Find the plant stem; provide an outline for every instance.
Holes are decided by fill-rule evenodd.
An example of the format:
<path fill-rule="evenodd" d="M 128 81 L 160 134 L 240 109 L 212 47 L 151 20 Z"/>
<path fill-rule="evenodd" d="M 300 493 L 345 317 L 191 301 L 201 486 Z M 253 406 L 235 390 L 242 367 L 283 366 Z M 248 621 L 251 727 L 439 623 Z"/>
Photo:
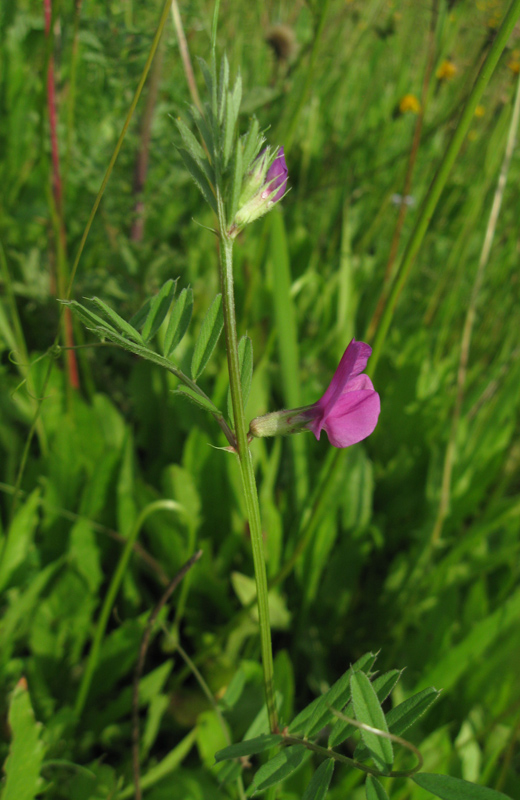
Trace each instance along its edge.
<path fill-rule="evenodd" d="M 232 256 L 233 240 L 226 234 L 226 224 L 222 198 L 217 189 L 220 235 L 220 275 L 222 294 L 226 344 L 231 397 L 241 475 L 251 539 L 257 594 L 262 660 L 267 707 L 271 732 L 277 732 L 278 728 L 273 679 L 273 663 L 268 601 L 267 575 L 264 554 L 259 502 L 252 460 L 247 437 L 247 427 L 242 396 L 235 309 Z"/>

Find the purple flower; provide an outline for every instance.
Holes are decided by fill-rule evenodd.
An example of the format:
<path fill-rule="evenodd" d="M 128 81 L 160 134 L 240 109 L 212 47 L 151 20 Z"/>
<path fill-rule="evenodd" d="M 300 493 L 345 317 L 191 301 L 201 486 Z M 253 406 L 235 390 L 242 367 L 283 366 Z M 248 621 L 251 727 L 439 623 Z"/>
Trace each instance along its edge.
<path fill-rule="evenodd" d="M 284 155 L 284 148 L 282 145 L 279 149 L 274 161 L 268 170 L 265 179 L 262 195 L 264 199 L 270 196 L 270 201 L 274 204 L 280 200 L 286 192 L 288 177 L 288 170 Z M 274 196 L 272 194 L 275 189 L 279 189 Z M 261 152 L 259 158 L 263 157 Z"/>
<path fill-rule="evenodd" d="M 326 392 L 316 403 L 301 408 L 272 412 L 252 420 L 249 429 L 250 437 L 263 437 L 298 433 L 305 430 L 311 430 L 319 441 L 321 432 L 325 430 L 332 445 L 340 449 L 355 444 L 369 436 L 375 428 L 380 411 L 380 399 L 369 377 L 363 373 L 372 351 L 369 345 L 353 339 L 348 346 Z"/>
<path fill-rule="evenodd" d="M 332 445 L 341 448 L 350 446 L 368 437 L 375 429 L 380 411 L 380 399 L 369 377 L 363 373 L 372 350 L 369 345 L 352 339 L 343 356 L 328 388 L 323 396 L 304 413 L 312 418 L 305 426 L 312 431 L 319 441 L 321 432 L 325 430 Z"/>

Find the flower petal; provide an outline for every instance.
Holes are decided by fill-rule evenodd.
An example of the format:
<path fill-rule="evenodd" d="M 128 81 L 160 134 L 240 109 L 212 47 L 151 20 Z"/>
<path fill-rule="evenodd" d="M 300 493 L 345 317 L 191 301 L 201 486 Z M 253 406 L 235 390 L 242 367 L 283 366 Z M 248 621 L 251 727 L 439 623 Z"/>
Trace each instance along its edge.
<path fill-rule="evenodd" d="M 378 393 L 369 389 L 364 390 L 348 391 L 338 400 L 330 414 L 324 418 L 322 423 L 315 427 L 324 428 L 328 435 L 330 443 L 336 447 L 343 448 L 354 444 L 364 439 L 372 433 L 376 426 L 380 410 L 380 399 Z"/>
<path fill-rule="evenodd" d="M 268 188 L 269 195 L 276 189 L 279 189 L 274 196 L 270 198 L 272 203 L 279 201 L 285 193 L 287 186 L 288 174 L 288 170 L 285 159 L 283 146 L 280 147 L 274 160 L 266 175 L 265 184 Z"/>
<path fill-rule="evenodd" d="M 371 347 L 363 342 L 358 342 L 353 338 L 344 353 L 328 388 L 323 396 L 318 402 L 319 407 L 322 409 L 325 417 L 330 413 L 345 389 L 348 382 L 352 379 L 360 374 L 365 368 L 372 351 Z"/>

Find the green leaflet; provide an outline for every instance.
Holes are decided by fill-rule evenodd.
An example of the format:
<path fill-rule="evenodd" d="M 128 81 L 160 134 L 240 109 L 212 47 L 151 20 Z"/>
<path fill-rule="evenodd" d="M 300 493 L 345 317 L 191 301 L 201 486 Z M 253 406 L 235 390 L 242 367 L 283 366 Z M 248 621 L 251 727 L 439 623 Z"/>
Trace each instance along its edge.
<path fill-rule="evenodd" d="M 186 332 L 189 326 L 191 319 L 193 307 L 193 292 L 191 288 L 184 288 L 181 292 L 174 305 L 171 313 L 166 332 L 163 353 L 168 358 L 180 343 Z"/>
<path fill-rule="evenodd" d="M 388 800 L 388 796 L 383 786 L 374 776 L 368 775 L 366 781 L 365 786 L 366 796 L 367 800 Z"/>
<path fill-rule="evenodd" d="M 432 687 L 429 687 L 406 700 L 387 713 L 386 718 L 388 727 L 391 733 L 400 736 L 418 719 L 423 715 L 436 700 L 441 693 Z M 368 757 L 368 753 L 366 747 L 361 743 L 356 749 L 354 756 L 358 761 Z"/>
<path fill-rule="evenodd" d="M 100 298 L 94 297 L 90 299 L 97 307 L 101 309 L 110 322 L 124 334 L 137 343 L 142 344 L 142 338 L 138 331 L 129 323 L 121 317 L 103 301 Z"/>
<path fill-rule="evenodd" d="M 215 755 L 216 762 L 260 753 L 272 748 L 283 741 L 283 736 L 274 734 L 265 734 L 230 746 L 218 751 Z"/>
<path fill-rule="evenodd" d="M 384 732 L 388 732 L 387 723 L 376 693 L 368 677 L 362 672 L 354 672 L 351 677 L 351 688 L 353 705 L 356 719 L 360 722 Z M 364 742 L 371 754 L 379 769 L 385 772 L 390 771 L 393 763 L 393 750 L 391 741 L 383 736 L 361 729 L 361 735 Z"/>
<path fill-rule="evenodd" d="M 443 800 L 512 800 L 509 797 L 501 792 L 457 778 L 446 775 L 435 774 L 431 773 L 418 773 L 412 777 L 415 783 Z"/>
<path fill-rule="evenodd" d="M 351 670 L 357 669 L 369 672 L 377 656 L 372 653 L 367 653 L 359 659 L 352 667 L 347 670 L 325 694 L 317 698 L 298 714 L 290 724 L 289 729 L 290 733 L 304 732 L 306 736 L 310 737 L 334 719 L 334 715 L 330 710 L 330 706 L 340 711 L 350 699 L 350 680 Z"/>
<path fill-rule="evenodd" d="M 254 778 L 247 792 L 247 796 L 252 796 L 258 792 L 280 783 L 288 777 L 300 767 L 306 756 L 309 757 L 310 753 L 304 746 L 296 745 L 284 749 L 259 769 Z"/>
<path fill-rule="evenodd" d="M 333 759 L 327 759 L 319 766 L 315 773 L 301 800 L 323 800 L 326 796 L 332 777 L 335 763 Z"/>
<path fill-rule="evenodd" d="M 372 683 L 372 685 L 377 695 L 379 702 L 382 703 L 389 695 L 399 680 L 402 670 L 392 670 L 376 678 Z M 338 718 L 329 738 L 329 747 L 335 747 L 354 733 L 356 727 Z M 346 716 L 352 716 L 352 713 L 346 712 Z"/>
<path fill-rule="evenodd" d="M 208 310 L 202 324 L 200 332 L 194 350 L 191 367 L 192 376 L 193 380 L 197 380 L 204 370 L 216 345 L 222 331 L 224 323 L 222 307 L 222 295 L 218 293 Z"/>
<path fill-rule="evenodd" d="M 157 295 L 153 299 L 150 306 L 150 310 L 142 329 L 142 337 L 145 343 L 151 340 L 161 326 L 169 311 L 174 298 L 176 287 L 176 282 L 170 279 L 162 287 Z"/>

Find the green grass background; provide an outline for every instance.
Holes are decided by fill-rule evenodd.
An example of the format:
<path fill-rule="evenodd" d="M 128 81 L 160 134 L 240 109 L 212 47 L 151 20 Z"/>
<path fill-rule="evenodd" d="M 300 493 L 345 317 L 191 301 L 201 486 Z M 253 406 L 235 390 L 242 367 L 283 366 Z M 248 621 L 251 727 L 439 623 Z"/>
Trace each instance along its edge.
<path fill-rule="evenodd" d="M 0 711 L 3 721 L 2 756 L 9 752 L 7 713 L 12 689 L 25 676 L 45 753 L 40 789 L 56 800 L 131 797 L 131 682 L 145 620 L 171 578 L 197 546 L 205 553 L 173 598 L 152 642 L 141 687 L 142 773 L 150 800 L 235 797 L 235 784 L 220 788 L 212 755 L 227 742 L 215 710 L 175 645 L 177 638 L 226 712 L 225 725 L 233 742 L 243 736 L 264 702 L 255 615 L 241 610 L 249 599 L 252 562 L 237 467 L 212 419 L 173 393 L 176 379 L 114 347 L 99 347 L 79 325 L 75 330 L 81 390 L 70 389 L 63 353 L 54 358 L 49 385 L 42 384 L 59 324 L 59 296 L 148 55 L 161 4 L 142 0 L 54 4 L 53 37 L 45 37 L 42 5 L 24 0 L 0 7 L 0 479 L 4 556 L 1 570 Z M 462 330 L 505 147 L 520 59 L 516 30 L 494 74 L 444 192 L 402 295 L 374 379 L 383 406 L 378 427 L 368 440 L 344 452 L 330 479 L 331 446 L 308 435 L 253 443 L 271 579 L 291 560 L 292 568 L 271 596 L 276 679 L 285 721 L 330 685 L 362 652 L 380 650 L 380 668 L 407 667 L 392 704 L 429 684 L 444 690 L 438 703 L 410 733 L 430 772 L 447 772 L 519 796 L 520 620 L 519 263 L 520 157 L 514 153 L 493 248 L 479 297 L 455 452 L 449 511 L 438 547 L 429 547 L 440 503 L 443 463 L 452 421 Z M 363 338 L 379 300 L 398 212 L 392 195 L 402 192 L 417 116 L 398 111 L 403 95 L 421 96 L 433 2 L 246 2 L 221 0 L 218 45 L 244 80 L 241 128 L 256 114 L 271 144 L 284 144 L 292 189 L 280 208 L 250 227 L 237 239 L 235 267 L 239 334 L 249 333 L 256 363 L 247 416 L 315 400 L 322 394 L 350 337 Z M 127 319 L 170 277 L 194 289 L 194 319 L 177 355 L 187 366 L 205 312 L 218 290 L 217 253 L 211 215 L 181 163 L 173 117 L 186 119 L 189 94 L 171 22 L 161 44 L 144 194 L 145 226 L 141 242 L 130 238 L 136 202 L 133 179 L 149 88 L 145 89 L 91 230 L 72 290 L 72 298 L 100 296 Z M 506 3 L 441 0 L 436 5 L 434 63 L 400 253 Z M 75 724 L 72 711 L 102 601 L 127 537 L 143 509 L 159 499 L 175 500 L 183 508 L 149 514 L 113 610 L 85 710 Z M 65 239 L 63 251 L 52 196 L 52 171 L 45 77 L 51 49 L 54 53 Z M 195 0 L 180 5 L 191 56 L 209 56 L 212 4 Z M 218 406 L 225 409 L 228 382 L 222 341 L 200 383 Z M 331 787 L 331 800 L 363 797 L 360 773 L 337 769 Z M 266 41 L 272 24 L 286 24 L 296 45 L 289 60 L 279 59 Z M 310 760 L 271 797 L 300 798 L 314 768 Z M 29 431 L 42 392 L 41 414 L 27 459 L 13 519 L 11 502 Z M 430 795 L 409 781 L 386 785 L 391 798 L 420 800 Z M 446 59 L 456 66 L 451 80 L 436 77 Z M 195 60 L 196 80 L 202 93 L 203 81 Z"/>

